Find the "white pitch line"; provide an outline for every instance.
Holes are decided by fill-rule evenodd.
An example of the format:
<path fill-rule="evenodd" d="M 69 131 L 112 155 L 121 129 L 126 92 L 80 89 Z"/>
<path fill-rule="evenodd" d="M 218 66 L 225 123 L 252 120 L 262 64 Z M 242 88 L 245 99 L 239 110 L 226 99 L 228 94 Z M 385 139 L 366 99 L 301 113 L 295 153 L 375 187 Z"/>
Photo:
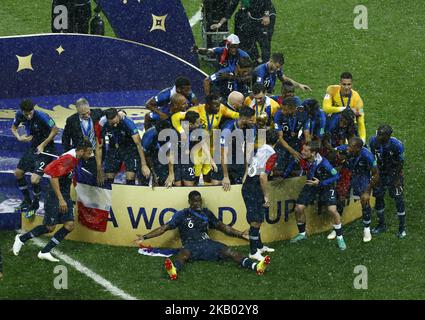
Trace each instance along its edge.
<path fill-rule="evenodd" d="M 195 15 L 191 17 L 189 21 L 190 25 L 191 29 L 192 28 L 201 20 L 202 16 L 202 8 L 200 8 L 195 14 Z"/>
<path fill-rule="evenodd" d="M 124 291 L 115 286 L 109 281 L 104 278 L 85 266 L 80 262 L 73 259 L 67 255 L 56 249 L 52 250 L 56 256 L 69 265 L 75 268 L 76 270 L 90 278 L 97 283 L 103 287 L 109 292 L 113 295 L 121 298 L 125 300 L 138 300 L 138 299 L 130 295 Z M 39 247 L 42 248 L 46 245 L 45 241 L 33 237 L 32 242 Z"/>

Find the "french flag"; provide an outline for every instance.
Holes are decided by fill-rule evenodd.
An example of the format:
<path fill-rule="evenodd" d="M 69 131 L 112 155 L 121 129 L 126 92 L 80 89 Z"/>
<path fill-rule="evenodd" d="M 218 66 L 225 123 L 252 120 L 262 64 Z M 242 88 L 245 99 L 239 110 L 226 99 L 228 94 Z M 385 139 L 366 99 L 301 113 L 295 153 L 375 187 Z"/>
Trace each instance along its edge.
<path fill-rule="evenodd" d="M 75 188 L 77 196 L 77 201 L 78 217 L 79 223 L 92 230 L 101 232 L 105 232 L 107 228 L 107 224 L 111 207 L 112 190 L 111 185 L 105 185 L 101 187 L 97 186 L 95 177 L 87 171 L 81 168 L 81 163 L 77 166 L 76 179 L 76 183 Z"/>
<path fill-rule="evenodd" d="M 169 257 L 177 253 L 178 253 L 179 249 L 171 249 L 157 248 L 153 248 L 150 246 L 139 245 L 138 253 L 143 255 L 150 256 L 165 257 Z"/>

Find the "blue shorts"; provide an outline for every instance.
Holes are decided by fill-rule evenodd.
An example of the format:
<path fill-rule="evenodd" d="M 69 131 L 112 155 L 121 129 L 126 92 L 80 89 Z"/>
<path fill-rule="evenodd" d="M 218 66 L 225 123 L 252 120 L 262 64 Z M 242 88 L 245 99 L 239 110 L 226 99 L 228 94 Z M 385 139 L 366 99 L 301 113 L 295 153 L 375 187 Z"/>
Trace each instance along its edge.
<path fill-rule="evenodd" d="M 302 190 L 297 199 L 296 204 L 307 206 L 314 203 L 318 196 L 321 203 L 326 206 L 331 206 L 337 204 L 335 187 L 333 185 L 320 187 L 312 186 L 308 185 L 304 185 Z"/>
<path fill-rule="evenodd" d="M 217 166 L 217 172 L 212 169 L 211 170 L 209 173 L 210 178 L 213 180 L 222 181 L 224 177 L 223 175 L 223 171 L 222 166 L 221 164 L 216 164 Z"/>
<path fill-rule="evenodd" d="M 69 221 L 74 221 L 73 207 L 74 205 L 71 199 L 65 195 L 64 196 L 65 200 L 67 204 L 68 210 L 66 213 L 61 213 L 59 210 L 59 202 L 53 190 L 49 185 L 49 189 L 46 193 L 46 199 L 44 207 L 45 211 L 43 222 L 44 225 L 52 225 L 63 224 Z"/>
<path fill-rule="evenodd" d="M 359 175 L 353 174 L 352 178 L 351 179 L 351 187 L 353 190 L 353 195 L 357 196 L 361 196 L 367 189 L 368 185 L 369 187 L 370 180 L 370 176 L 366 175 Z"/>
<path fill-rule="evenodd" d="M 190 252 L 190 260 L 194 261 L 199 260 L 211 261 L 215 261 L 219 260 L 223 258 L 222 253 L 227 247 L 225 244 L 209 239 L 200 241 L 187 243 L 183 248 L 186 249 Z"/>
<path fill-rule="evenodd" d="M 265 212 L 266 208 L 263 207 L 264 201 L 264 196 L 260 185 L 259 178 L 258 180 L 258 184 L 254 182 L 250 179 L 251 180 L 246 180 L 242 187 L 242 196 L 245 203 L 246 209 L 247 210 L 246 217 L 248 223 L 255 222 L 262 223 L 264 220 Z"/>
<path fill-rule="evenodd" d="M 17 168 L 25 172 L 29 172 L 34 173 L 42 177 L 44 173 L 44 168 L 51 162 L 57 158 L 42 154 L 35 154 L 36 150 L 32 148 L 27 149 L 18 163 Z M 56 154 L 54 146 L 51 148 L 45 148 L 44 152 L 52 154 Z"/>
<path fill-rule="evenodd" d="M 121 146 L 119 148 L 115 148 L 110 146 L 110 147 L 106 154 L 105 161 L 105 173 L 118 173 L 123 162 L 125 164 L 125 168 L 126 172 L 137 172 L 140 168 L 140 158 L 138 154 L 137 149 L 133 147 L 129 147 Z"/>
<path fill-rule="evenodd" d="M 228 164 L 227 167 L 228 169 L 228 173 L 231 184 L 242 184 L 243 177 L 245 172 L 245 165 L 243 164 Z M 217 164 L 218 171 L 216 172 L 212 170 L 210 171 L 210 175 L 211 179 L 220 181 L 223 180 L 224 176 L 222 166 L 223 165 Z"/>
<path fill-rule="evenodd" d="M 228 165 L 228 171 L 231 184 L 242 184 L 242 182 L 245 172 L 245 164 L 231 164 L 233 165 Z"/>
<path fill-rule="evenodd" d="M 390 197 L 394 198 L 403 196 L 404 186 L 403 176 L 393 175 L 388 175 L 380 174 L 380 179 L 378 184 L 376 188 L 375 187 L 372 194 L 376 197 L 384 197 L 387 190 L 389 191 L 389 193 Z M 400 180 L 401 185 L 398 187 L 395 186 L 395 181 Z"/>
<path fill-rule="evenodd" d="M 169 172 L 168 164 L 162 164 L 158 161 L 157 160 L 154 164 L 154 169 L 159 181 L 159 185 L 164 185 L 167 178 L 168 178 Z M 174 175 L 175 181 L 181 181 L 181 172 L 179 168 L 179 165 L 174 164 L 173 166 L 174 170 Z"/>
<path fill-rule="evenodd" d="M 190 164 L 179 164 L 175 165 L 175 171 L 178 171 L 179 173 L 179 180 L 177 180 L 177 176 L 176 175 L 175 181 L 183 181 L 181 180 L 188 181 L 192 181 L 190 182 L 196 181 L 196 179 L 194 165 L 189 163 Z"/>

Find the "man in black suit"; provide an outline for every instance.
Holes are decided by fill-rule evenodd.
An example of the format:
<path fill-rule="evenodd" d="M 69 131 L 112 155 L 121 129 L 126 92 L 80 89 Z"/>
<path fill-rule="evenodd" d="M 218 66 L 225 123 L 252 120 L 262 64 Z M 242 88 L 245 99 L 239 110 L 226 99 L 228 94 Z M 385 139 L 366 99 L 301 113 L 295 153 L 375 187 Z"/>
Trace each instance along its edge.
<path fill-rule="evenodd" d="M 95 132 L 95 125 L 105 113 L 99 109 L 91 109 L 88 102 L 85 98 L 80 98 L 76 103 L 76 107 L 77 113 L 74 114 L 67 118 L 64 130 L 62 136 L 63 151 L 66 152 L 80 144 L 84 140 L 89 141 L 92 145 L 94 154 L 97 144 Z M 81 159 L 82 167 L 92 173 L 96 178 L 97 170 L 95 158 L 94 156 L 86 160 Z M 121 120 L 126 117 L 126 112 L 119 109 L 118 114 Z M 103 155 L 107 152 L 103 148 Z"/>
<path fill-rule="evenodd" d="M 81 97 L 76 103 L 76 107 L 77 113 L 74 114 L 67 118 L 65 127 L 63 132 L 62 139 L 62 144 L 65 152 L 69 151 L 69 150 L 74 148 L 84 140 L 90 141 L 95 149 L 96 143 L 94 131 L 94 125 L 103 115 L 103 111 L 99 109 L 91 109 L 87 100 Z"/>
<path fill-rule="evenodd" d="M 91 109 L 87 100 L 81 97 L 76 103 L 76 107 L 77 113 L 74 114 L 67 118 L 62 137 L 62 142 L 64 153 L 74 148 L 85 140 L 91 142 L 94 151 L 96 147 L 96 140 L 94 128 L 95 123 L 103 116 L 103 112 L 99 109 Z M 82 167 L 86 169 L 95 175 L 97 171 L 95 158 L 93 157 L 86 161 L 82 160 Z"/>

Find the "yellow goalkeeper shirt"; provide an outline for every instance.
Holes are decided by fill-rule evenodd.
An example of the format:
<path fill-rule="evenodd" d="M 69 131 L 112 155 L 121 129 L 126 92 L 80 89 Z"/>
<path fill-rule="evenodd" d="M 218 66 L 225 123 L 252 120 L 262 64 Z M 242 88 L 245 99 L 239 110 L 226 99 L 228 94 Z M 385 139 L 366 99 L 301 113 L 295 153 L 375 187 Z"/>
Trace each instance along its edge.
<path fill-rule="evenodd" d="M 341 89 L 340 85 L 330 85 L 327 89 L 326 94 L 323 101 L 323 110 L 328 114 L 338 113 L 343 111 L 346 107 L 350 107 L 356 112 L 357 116 L 357 121 L 359 133 L 360 138 L 365 142 L 366 140 L 365 115 L 364 117 L 363 101 L 357 91 L 351 90 L 350 96 L 342 96 L 340 90 Z"/>
<path fill-rule="evenodd" d="M 200 105 L 196 106 L 190 108 L 185 112 L 178 112 L 172 115 L 171 119 L 173 127 L 180 133 L 184 132 L 184 131 L 181 125 L 181 121 L 185 119 L 186 112 L 191 111 L 197 112 L 200 116 L 201 123 L 203 129 L 208 130 L 211 135 L 213 129 L 218 129 L 223 116 L 228 118 L 235 119 L 239 118 L 239 113 L 231 110 L 222 104 L 220 104 L 219 111 L 215 114 L 208 114 L 206 111 L 205 104 Z"/>
<path fill-rule="evenodd" d="M 219 110 L 216 114 L 207 114 L 205 107 L 205 104 L 200 105 L 196 106 L 190 108 L 185 112 L 178 112 L 172 115 L 171 119 L 173 127 L 180 133 L 185 132 L 180 122 L 185 119 L 186 112 L 190 111 L 197 112 L 200 116 L 201 123 L 203 129 L 207 130 L 210 135 L 210 139 L 213 140 L 213 134 L 212 130 L 219 129 L 220 122 L 223 116 L 228 118 L 235 119 L 239 118 L 239 113 L 231 110 L 221 103 Z M 199 176 L 202 172 L 205 176 L 211 169 L 211 165 L 208 163 L 206 163 L 206 158 L 201 149 L 195 157 L 195 163 L 194 168 L 195 172 L 195 176 Z M 213 143 L 210 143 L 210 154 L 213 155 Z"/>

